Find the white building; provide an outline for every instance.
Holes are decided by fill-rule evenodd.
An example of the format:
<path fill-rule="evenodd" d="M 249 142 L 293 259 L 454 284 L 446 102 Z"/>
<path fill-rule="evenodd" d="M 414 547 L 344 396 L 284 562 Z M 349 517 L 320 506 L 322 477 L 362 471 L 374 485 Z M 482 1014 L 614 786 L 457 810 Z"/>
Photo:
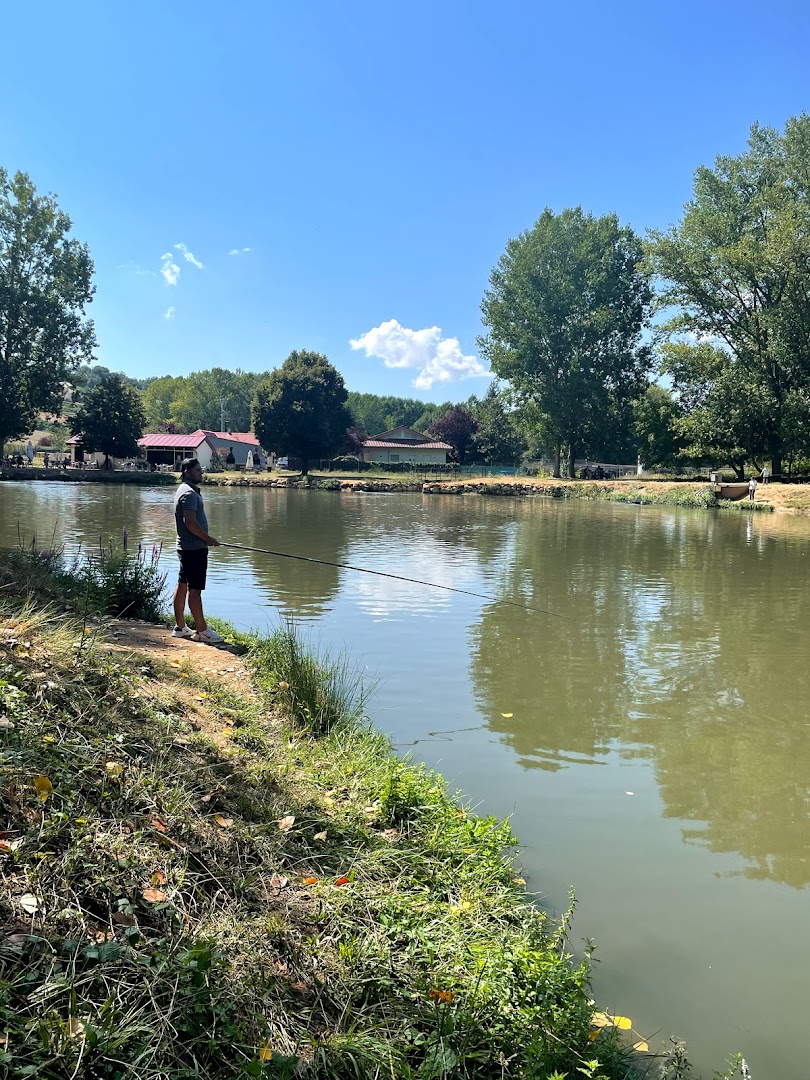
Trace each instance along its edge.
<path fill-rule="evenodd" d="M 366 439 L 361 446 L 361 460 L 368 462 L 391 463 L 407 462 L 419 465 L 445 464 L 453 446 L 449 444 L 422 434 L 407 426 L 400 426 L 391 430 Z"/>

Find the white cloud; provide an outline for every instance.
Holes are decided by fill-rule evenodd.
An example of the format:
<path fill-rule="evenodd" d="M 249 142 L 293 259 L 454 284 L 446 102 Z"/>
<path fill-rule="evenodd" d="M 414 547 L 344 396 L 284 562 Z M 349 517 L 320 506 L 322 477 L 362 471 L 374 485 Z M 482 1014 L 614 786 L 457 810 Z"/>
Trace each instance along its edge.
<path fill-rule="evenodd" d="M 174 246 L 175 250 L 180 251 L 186 261 L 190 263 L 199 269 L 204 269 L 203 264 L 194 256 L 185 243 L 176 243 Z"/>
<path fill-rule="evenodd" d="M 173 260 L 172 253 L 168 252 L 161 256 L 161 267 L 160 272 L 168 285 L 172 286 L 176 285 L 180 275 L 180 268 Z"/>
<path fill-rule="evenodd" d="M 252 252 L 250 247 L 244 247 L 241 249 L 235 248 L 229 251 L 228 254 L 230 256 L 238 256 L 239 254 Z"/>
<path fill-rule="evenodd" d="M 165 313 L 163 317 L 167 320 L 172 320 L 175 314 L 175 310 L 176 310 L 174 306 L 170 306 Z"/>
<path fill-rule="evenodd" d="M 475 355 L 463 355 L 458 338 L 443 338 L 441 329 L 436 326 L 415 331 L 402 326 L 395 320 L 390 320 L 349 342 L 353 350 L 364 349 L 367 356 L 382 359 L 386 366 L 392 368 L 413 368 L 419 371 L 412 384 L 417 389 L 430 389 L 436 382 L 443 383 L 478 377 L 487 377 L 492 375 Z"/>

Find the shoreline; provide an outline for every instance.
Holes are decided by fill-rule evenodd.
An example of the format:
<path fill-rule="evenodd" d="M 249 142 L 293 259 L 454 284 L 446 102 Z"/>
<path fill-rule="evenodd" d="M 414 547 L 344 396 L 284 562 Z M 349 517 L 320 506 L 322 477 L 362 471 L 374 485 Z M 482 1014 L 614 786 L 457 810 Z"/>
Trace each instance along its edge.
<path fill-rule="evenodd" d="M 810 484 L 777 484 L 759 485 L 755 502 L 718 500 L 706 482 L 627 479 L 608 481 L 513 477 L 495 477 L 432 481 L 373 477 L 367 478 L 311 474 L 303 480 L 297 475 L 281 476 L 269 474 L 230 475 L 210 474 L 204 478 L 204 486 L 246 489 L 320 490 L 349 494 L 408 494 L 526 498 L 571 498 L 639 505 L 651 505 L 746 512 L 759 512 L 805 516 L 810 515 Z M 93 470 L 48 471 L 24 468 L 0 470 L 0 481 L 81 482 L 146 486 L 177 486 L 177 476 L 173 473 L 104 472 Z"/>
<path fill-rule="evenodd" d="M 5 978 L 26 977 L 27 995 L 6 1003 L 1 1058 L 9 1076 L 69 1076 L 75 1067 L 149 1058 L 161 1076 L 183 1076 L 183 1058 L 193 1054 L 202 1076 L 271 1075 L 332 1076 L 350 1062 L 368 1076 L 445 1075 L 546 1077 L 597 1059 L 596 1080 L 615 1080 L 633 1074 L 630 1020 L 594 1010 L 586 960 L 574 962 L 567 940 L 571 911 L 557 924 L 536 907 L 513 860 L 518 846 L 506 822 L 473 814 L 436 773 L 400 758 L 365 716 L 365 699 L 352 669 L 339 659 L 309 655 L 289 630 L 264 639 L 223 630 L 230 642 L 221 650 L 171 638 L 166 625 L 106 618 L 81 619 L 56 611 L 59 583 L 38 559 L 6 551 L 0 566 L 0 642 L 18 694 L 6 704 L 5 739 L 12 804 L 1 852 L 15 930 Z M 68 942 L 71 958 L 43 1013 L 36 997 Z M 114 1009 L 106 1000 L 111 984 L 117 986 Z M 28 1039 L 31 1023 L 48 1038 Z"/>

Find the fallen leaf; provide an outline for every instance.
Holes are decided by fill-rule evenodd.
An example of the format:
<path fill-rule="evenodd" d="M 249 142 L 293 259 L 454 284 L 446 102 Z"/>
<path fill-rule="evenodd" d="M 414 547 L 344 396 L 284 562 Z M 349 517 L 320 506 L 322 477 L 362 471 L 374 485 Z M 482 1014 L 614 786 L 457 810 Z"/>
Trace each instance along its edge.
<path fill-rule="evenodd" d="M 175 659 L 171 659 L 169 663 L 173 666 L 179 667 L 181 666 L 181 662 L 179 660 Z"/>
<path fill-rule="evenodd" d="M 640 1040 L 632 1045 L 632 1049 L 639 1052 L 649 1052 L 649 1047 L 647 1041 Z"/>
<path fill-rule="evenodd" d="M 502 718 L 512 718 L 514 714 L 511 712 L 507 712 L 509 713 L 501 713 Z"/>
<path fill-rule="evenodd" d="M 258 1056 L 260 1061 L 265 1062 L 272 1060 L 273 1052 L 272 1046 L 267 1042 L 260 1047 L 258 1051 Z"/>
<path fill-rule="evenodd" d="M 454 999 L 454 993 L 450 991 L 440 990 L 431 990 L 429 995 L 431 999 L 444 1004 L 450 1004 Z"/>
<path fill-rule="evenodd" d="M 526 885 L 526 879 L 521 876 L 517 876 L 512 879 L 514 884 L 522 885 Z"/>
<path fill-rule="evenodd" d="M 11 721 L 4 718 L 0 720 L 0 731 L 9 731 L 15 729 L 15 724 Z"/>
<path fill-rule="evenodd" d="M 168 827 L 166 823 L 161 819 L 157 817 L 152 817 L 150 823 L 154 828 L 163 833 L 168 832 Z"/>
<path fill-rule="evenodd" d="M 601 1028 L 597 1028 L 596 1030 L 589 1032 L 588 1037 L 589 1041 L 594 1041 L 598 1036 L 600 1034 Z"/>
<path fill-rule="evenodd" d="M 186 672 L 181 672 L 181 677 L 184 678 L 189 678 L 189 674 Z"/>
<path fill-rule="evenodd" d="M 136 920 L 134 916 L 120 911 L 113 912 L 111 917 L 113 922 L 117 925 L 128 927 L 132 927 L 136 925 Z"/>
<path fill-rule="evenodd" d="M 117 762 L 109 761 L 105 763 L 105 770 L 108 776 L 112 778 L 120 778 L 124 771 L 124 766 Z"/>
<path fill-rule="evenodd" d="M 218 826 L 224 829 L 232 827 L 234 823 L 234 819 L 218 814 L 215 816 L 215 820 Z"/>
<path fill-rule="evenodd" d="M 614 1016 L 612 1019 L 613 1024 L 618 1028 L 622 1030 L 628 1030 L 632 1028 L 632 1023 L 629 1018 L 622 1016 Z"/>
<path fill-rule="evenodd" d="M 37 897 L 30 893 L 26 893 L 21 896 L 19 900 L 20 905 L 26 913 L 33 914 L 39 909 L 39 901 Z"/>
<path fill-rule="evenodd" d="M 595 1027 L 600 1028 L 610 1026 L 614 1023 L 609 1015 L 603 1012 L 595 1012 L 592 1016 L 591 1022 Z"/>
<path fill-rule="evenodd" d="M 167 881 L 167 878 L 164 872 L 160 870 L 155 870 L 150 877 L 150 882 L 153 886 L 166 885 Z"/>
<path fill-rule="evenodd" d="M 157 903 L 165 901 L 167 898 L 167 894 L 157 889 L 149 888 L 142 891 L 142 895 L 144 899 L 151 903 Z"/>
<path fill-rule="evenodd" d="M 69 1037 L 74 1038 L 79 1036 L 84 1033 L 85 1028 L 83 1023 L 77 1017 L 70 1017 L 68 1023 L 68 1031 Z"/>
<path fill-rule="evenodd" d="M 281 690 L 285 691 L 289 689 L 289 684 L 285 681 L 280 681 L 278 684 L 278 688 Z"/>
<path fill-rule="evenodd" d="M 270 880 L 271 887 L 279 890 L 285 888 L 289 883 L 289 879 L 282 875 L 274 874 Z"/>
<path fill-rule="evenodd" d="M 272 793 L 277 794 L 281 792 L 281 787 L 277 780 L 271 780 L 269 785 L 269 789 Z"/>
<path fill-rule="evenodd" d="M 213 792 L 208 794 L 201 797 L 200 800 L 202 803 L 206 803 L 210 802 L 212 798 L 214 793 Z"/>
<path fill-rule="evenodd" d="M 336 879 L 335 884 L 337 886 L 344 886 L 350 882 L 350 878 L 346 876 L 341 876 Z"/>
<path fill-rule="evenodd" d="M 390 843 L 394 843 L 398 841 L 400 837 L 399 830 L 392 828 L 388 828 L 383 831 L 382 835 L 385 840 Z"/>
<path fill-rule="evenodd" d="M 327 832 L 325 831 L 314 834 L 313 839 L 323 842 L 327 839 Z"/>
<path fill-rule="evenodd" d="M 314 876 L 308 876 L 303 879 L 303 885 L 313 885 L 318 883 L 318 878 Z"/>
<path fill-rule="evenodd" d="M 53 790 L 51 782 L 46 776 L 36 776 L 34 783 L 35 789 L 40 802 L 44 805 Z"/>
<path fill-rule="evenodd" d="M 197 699 L 202 701 L 207 699 L 208 695 L 204 692 L 200 692 Z"/>
<path fill-rule="evenodd" d="M 278 821 L 277 824 L 280 831 L 289 831 L 295 823 L 295 815 L 287 815 Z"/>

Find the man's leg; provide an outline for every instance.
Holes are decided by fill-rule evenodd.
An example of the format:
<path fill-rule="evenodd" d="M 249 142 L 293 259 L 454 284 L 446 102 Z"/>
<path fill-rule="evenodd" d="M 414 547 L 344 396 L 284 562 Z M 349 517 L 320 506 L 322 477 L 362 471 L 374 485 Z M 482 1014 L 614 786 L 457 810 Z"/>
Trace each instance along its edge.
<path fill-rule="evenodd" d="M 186 584 L 178 582 L 175 588 L 173 596 L 173 605 L 174 609 L 175 625 L 182 628 L 185 624 L 185 610 L 188 588 Z"/>
<path fill-rule="evenodd" d="M 188 588 L 188 604 L 195 623 L 196 630 L 199 634 L 207 629 L 207 624 L 204 617 L 201 590 Z"/>

